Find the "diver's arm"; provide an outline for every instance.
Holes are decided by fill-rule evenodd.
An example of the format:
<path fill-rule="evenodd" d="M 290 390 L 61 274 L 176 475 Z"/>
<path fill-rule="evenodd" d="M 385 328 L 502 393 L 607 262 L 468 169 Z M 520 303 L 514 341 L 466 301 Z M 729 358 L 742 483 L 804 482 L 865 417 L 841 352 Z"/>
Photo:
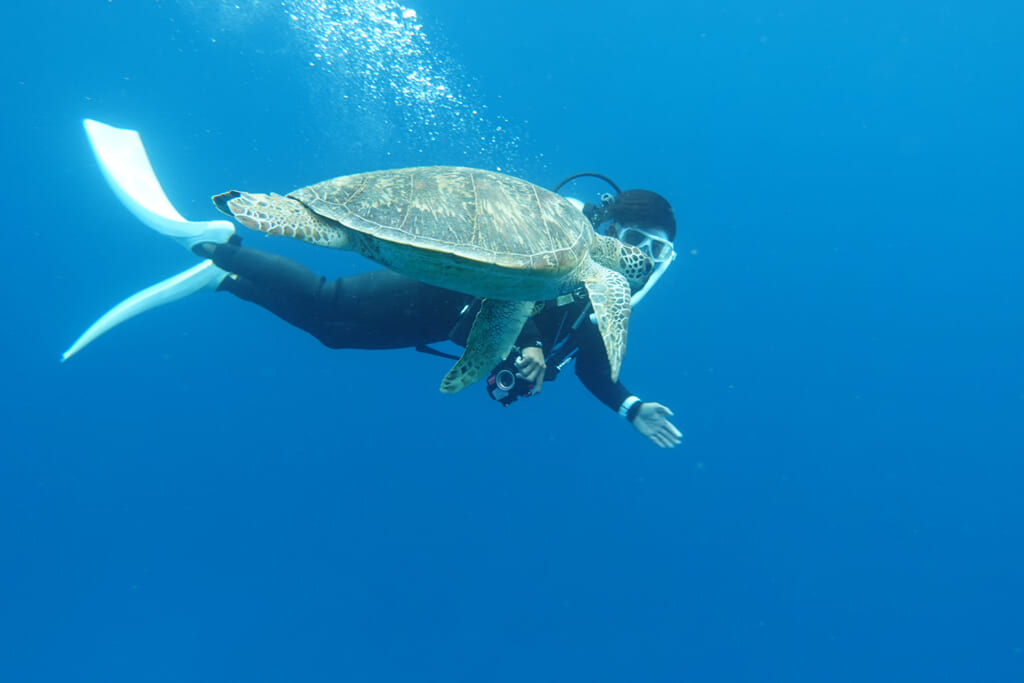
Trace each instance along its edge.
<path fill-rule="evenodd" d="M 673 415 L 670 409 L 659 403 L 642 401 L 628 390 L 620 381 L 612 382 L 607 354 L 596 326 L 588 322 L 588 328 L 582 330 L 582 341 L 575 363 L 576 374 L 587 389 L 597 398 L 632 424 L 638 432 L 662 448 L 670 448 L 679 444 L 683 434 L 667 419 Z"/>
<path fill-rule="evenodd" d="M 515 342 L 516 346 L 522 349 L 533 347 L 544 348 L 543 338 L 539 328 L 536 323 L 535 319 L 532 317 L 527 320 Z"/>
<path fill-rule="evenodd" d="M 614 411 L 618 411 L 624 400 L 631 396 L 631 392 L 619 381 L 612 382 L 610 375 L 610 366 L 604 345 L 596 325 L 586 320 L 579 332 L 580 345 L 575 360 L 575 373 L 590 393 L 596 398 Z"/>

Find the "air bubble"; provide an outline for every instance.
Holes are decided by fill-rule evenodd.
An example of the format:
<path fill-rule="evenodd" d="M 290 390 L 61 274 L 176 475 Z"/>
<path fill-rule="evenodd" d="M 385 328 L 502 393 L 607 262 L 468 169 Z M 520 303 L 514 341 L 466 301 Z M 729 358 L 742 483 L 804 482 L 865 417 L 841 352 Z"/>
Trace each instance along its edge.
<path fill-rule="evenodd" d="M 290 30 L 294 51 L 314 68 L 309 86 L 314 115 L 321 120 L 326 142 L 384 156 L 398 149 L 405 155 L 422 154 L 424 158 L 409 162 L 445 163 L 445 157 L 458 156 L 461 162 L 484 167 L 514 168 L 521 165 L 520 140 L 505 118 L 491 114 L 473 80 L 465 75 L 463 68 L 429 41 L 418 13 L 394 0 L 283 0 L 273 3 L 260 0 L 191 0 L 187 5 L 208 17 L 231 7 L 231 17 L 222 15 L 219 21 L 238 32 L 240 15 L 246 18 L 245 28 L 273 19 L 275 11 Z"/>

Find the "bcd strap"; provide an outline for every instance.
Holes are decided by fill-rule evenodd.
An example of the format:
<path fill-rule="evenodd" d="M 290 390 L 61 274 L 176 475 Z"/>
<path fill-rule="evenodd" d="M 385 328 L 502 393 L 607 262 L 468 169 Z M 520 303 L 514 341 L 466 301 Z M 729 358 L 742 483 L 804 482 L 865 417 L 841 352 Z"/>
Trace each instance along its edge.
<path fill-rule="evenodd" d="M 565 366 L 574 359 L 580 347 L 579 337 L 581 324 L 587 319 L 592 308 L 589 304 L 583 310 L 572 325 L 564 342 L 554 348 L 546 357 L 547 369 L 545 376 L 546 381 L 554 380 Z"/>
<path fill-rule="evenodd" d="M 461 357 L 438 350 L 426 345 L 420 345 L 415 347 L 415 350 L 423 353 L 453 360 L 459 360 Z"/>

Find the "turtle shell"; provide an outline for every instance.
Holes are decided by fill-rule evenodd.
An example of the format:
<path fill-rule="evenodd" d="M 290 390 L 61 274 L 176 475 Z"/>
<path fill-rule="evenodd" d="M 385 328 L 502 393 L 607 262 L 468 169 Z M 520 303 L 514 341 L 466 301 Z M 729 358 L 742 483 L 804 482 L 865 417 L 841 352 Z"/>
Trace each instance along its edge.
<path fill-rule="evenodd" d="M 550 274 L 555 277 L 571 273 L 588 255 L 594 232 L 586 218 L 564 197 L 512 176 L 488 171 L 461 167 L 435 166 L 369 172 L 336 178 L 293 191 L 288 195 L 318 214 L 372 238 L 419 249 L 456 255 L 486 267 L 490 266 Z"/>

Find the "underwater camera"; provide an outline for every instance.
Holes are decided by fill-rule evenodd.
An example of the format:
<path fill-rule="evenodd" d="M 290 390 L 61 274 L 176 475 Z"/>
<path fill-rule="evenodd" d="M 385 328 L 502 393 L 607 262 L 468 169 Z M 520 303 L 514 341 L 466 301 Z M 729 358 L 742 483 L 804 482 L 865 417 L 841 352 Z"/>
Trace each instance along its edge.
<path fill-rule="evenodd" d="M 527 397 L 531 395 L 534 387 L 533 383 L 517 375 L 514 361 L 510 358 L 497 365 L 487 379 L 486 384 L 487 391 L 491 398 L 506 407 L 510 405 L 521 397 Z"/>

